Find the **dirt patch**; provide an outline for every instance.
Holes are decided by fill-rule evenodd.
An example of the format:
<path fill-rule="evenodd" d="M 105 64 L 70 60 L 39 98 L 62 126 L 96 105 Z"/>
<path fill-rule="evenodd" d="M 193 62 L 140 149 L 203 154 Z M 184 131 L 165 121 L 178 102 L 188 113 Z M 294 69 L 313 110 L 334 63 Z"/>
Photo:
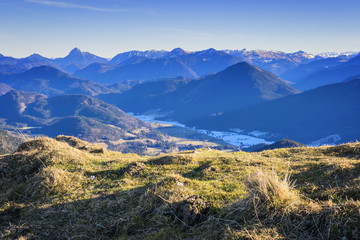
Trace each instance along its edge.
<path fill-rule="evenodd" d="M 126 174 L 132 176 L 137 176 L 141 174 L 146 168 L 146 165 L 140 162 L 132 162 L 134 163 L 130 163 L 124 170 L 124 174 Z"/>
<path fill-rule="evenodd" d="M 153 159 L 149 161 L 148 160 L 148 164 L 159 165 L 164 165 L 177 164 L 184 165 L 189 164 L 193 162 L 193 159 L 189 156 L 188 156 L 169 155 L 166 156 L 164 156 L 157 158 Z"/>
<path fill-rule="evenodd" d="M 175 213 L 178 218 L 186 224 L 190 226 L 193 226 L 197 224 L 207 220 L 211 204 L 208 202 L 203 201 L 201 196 L 199 195 L 194 195 L 187 198 L 187 199 L 182 202 L 176 204 Z"/>
<path fill-rule="evenodd" d="M 105 148 L 96 144 L 91 144 L 89 143 L 72 136 L 68 136 L 60 135 L 54 139 L 60 142 L 65 142 L 70 146 L 76 148 L 80 150 L 89 152 L 90 153 L 105 153 Z"/>

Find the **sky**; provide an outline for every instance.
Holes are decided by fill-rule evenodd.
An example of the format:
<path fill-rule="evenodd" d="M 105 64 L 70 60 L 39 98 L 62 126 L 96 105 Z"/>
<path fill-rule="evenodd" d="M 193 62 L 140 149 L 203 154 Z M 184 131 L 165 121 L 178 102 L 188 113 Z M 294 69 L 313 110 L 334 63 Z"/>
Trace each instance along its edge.
<path fill-rule="evenodd" d="M 104 57 L 110 58 L 121 52 L 132 50 L 141 50 L 158 49 L 169 50 L 178 47 L 191 51 L 213 48 L 218 49 L 260 49 L 293 52 L 300 50 L 312 53 L 331 52 L 360 51 L 360 0 L 354 0 L 190 0 L 50 0 L 0 0 L 0 54 L 16 57 L 25 57 L 35 53 L 48 57 L 64 57 L 73 47 Z"/>

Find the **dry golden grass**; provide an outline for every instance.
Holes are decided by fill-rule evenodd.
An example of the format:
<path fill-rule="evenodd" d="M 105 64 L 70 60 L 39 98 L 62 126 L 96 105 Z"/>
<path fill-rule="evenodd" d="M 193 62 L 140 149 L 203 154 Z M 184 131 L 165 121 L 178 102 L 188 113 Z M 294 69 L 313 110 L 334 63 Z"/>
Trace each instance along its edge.
<path fill-rule="evenodd" d="M 332 147 L 282 149 L 253 153 L 238 152 L 228 153 L 214 150 L 204 149 L 176 153 L 155 157 L 143 157 L 133 154 L 123 154 L 106 150 L 96 151 L 103 148 L 72 138 L 65 138 L 58 139 L 40 138 L 22 144 L 15 153 L 0 157 L 0 239 L 9 239 L 191 239 L 346 239 L 357 239 L 360 234 L 360 167 L 359 142 Z"/>
<path fill-rule="evenodd" d="M 286 174 L 282 180 L 274 171 L 270 172 L 265 172 L 260 169 L 257 172 L 249 176 L 249 177 L 246 181 L 246 186 L 250 195 L 250 201 L 257 205 L 258 204 L 264 204 L 268 208 L 279 209 L 286 212 L 294 210 L 300 202 L 299 194 L 294 188 L 294 183 L 290 183 L 290 175 Z"/>

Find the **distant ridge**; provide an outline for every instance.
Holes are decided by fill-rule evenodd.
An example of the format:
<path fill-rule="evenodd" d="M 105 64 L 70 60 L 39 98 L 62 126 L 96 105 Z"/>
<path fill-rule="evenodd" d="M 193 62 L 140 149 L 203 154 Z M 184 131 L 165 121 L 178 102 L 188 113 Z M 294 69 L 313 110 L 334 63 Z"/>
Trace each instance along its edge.
<path fill-rule="evenodd" d="M 161 112 L 171 113 L 170 117 L 180 122 L 187 123 L 200 119 L 221 114 L 258 103 L 282 97 L 291 94 L 299 93 L 299 91 L 293 88 L 272 73 L 260 69 L 244 62 L 240 62 L 218 73 L 204 77 L 198 80 L 188 81 L 177 80 L 173 79 L 150 83 L 144 83 L 135 87 L 127 92 L 120 94 L 100 95 L 99 98 L 123 108 L 127 111 L 140 113 L 159 108 Z M 173 87 L 171 91 L 160 92 L 156 89 L 168 89 L 164 86 Z"/>
<path fill-rule="evenodd" d="M 198 81 L 194 81 L 178 90 L 161 97 L 162 102 L 166 103 L 163 109 L 165 112 L 175 110 L 173 116 L 176 120 L 186 122 L 205 117 L 220 115 L 226 112 L 245 107 L 269 100 L 279 98 L 291 94 L 300 93 L 272 73 L 260 69 L 245 62 L 240 62 L 216 74 L 208 76 Z"/>
<path fill-rule="evenodd" d="M 62 58 L 57 58 L 52 61 L 57 65 L 61 67 L 60 68 L 68 72 L 72 73 L 93 63 L 106 63 L 109 61 L 108 60 L 95 55 L 88 52 L 83 52 L 79 49 L 78 48 L 74 48 L 66 57 Z"/>
<path fill-rule="evenodd" d="M 202 120 L 196 123 L 203 128 L 214 128 L 222 129 L 237 128 L 253 130 L 254 129 L 279 135 L 280 138 L 286 138 L 301 142 L 308 143 L 333 135 L 337 136 L 337 143 L 353 141 L 359 138 L 360 134 L 359 121 L 360 123 L 360 78 L 348 81 L 324 86 L 298 94 L 288 96 L 259 104 L 230 113 L 225 113 L 224 115 Z"/>
<path fill-rule="evenodd" d="M 272 144 L 261 144 L 255 145 L 251 147 L 244 149 L 243 150 L 243 151 L 252 152 L 260 152 L 266 150 L 270 150 L 282 148 L 292 148 L 303 147 L 307 147 L 307 146 L 303 144 L 292 140 L 287 139 L 283 139 L 276 142 Z"/>
<path fill-rule="evenodd" d="M 13 88 L 24 91 L 41 93 L 50 96 L 65 94 L 75 94 L 73 93 L 81 94 L 96 95 L 102 93 L 110 93 L 115 91 L 103 85 L 89 80 L 85 80 L 78 78 L 72 76 L 53 67 L 49 66 L 41 66 L 39 67 L 35 67 L 22 73 L 13 74 L 9 75 L 4 75 L 0 77 L 0 81 L 8 85 Z"/>

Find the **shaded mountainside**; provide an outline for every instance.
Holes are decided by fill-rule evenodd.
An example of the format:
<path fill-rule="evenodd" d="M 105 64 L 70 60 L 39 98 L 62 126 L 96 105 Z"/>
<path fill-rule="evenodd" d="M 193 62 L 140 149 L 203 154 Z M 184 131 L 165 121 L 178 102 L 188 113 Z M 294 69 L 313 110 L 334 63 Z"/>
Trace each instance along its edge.
<path fill-rule="evenodd" d="M 188 53 L 181 49 L 175 49 L 166 55 L 160 58 L 152 59 L 143 59 L 138 56 L 134 59 L 130 58 L 120 63 L 113 69 L 103 72 L 101 67 L 90 66 L 77 72 L 75 76 L 86 77 L 94 81 L 110 84 L 127 80 L 147 80 L 163 78 L 175 78 L 179 76 L 190 78 L 196 78 L 223 70 L 239 61 L 237 58 L 226 53 L 212 49 L 201 51 Z"/>
<path fill-rule="evenodd" d="M 95 76 L 114 69 L 115 67 L 116 66 L 106 63 L 92 63 L 86 67 L 74 72 L 73 76 L 78 77 L 84 79 L 92 79 L 94 75 Z"/>
<path fill-rule="evenodd" d="M 326 85 L 341 82 L 350 77 L 360 74 L 360 54 L 346 62 L 333 67 L 323 71 L 316 72 L 306 77 L 297 83 L 295 87 L 301 90 L 307 90 Z"/>
<path fill-rule="evenodd" d="M 54 137 L 58 135 L 65 134 L 75 136 L 93 142 L 102 140 L 105 144 L 110 144 L 113 149 L 124 151 L 130 151 L 130 146 L 123 141 L 125 139 L 141 140 L 150 138 L 156 142 L 164 139 L 161 134 L 145 123 L 125 113 L 116 107 L 85 95 L 66 95 L 50 98 L 43 95 L 12 90 L 6 94 L 0 97 L 0 102 L 3 107 L 0 110 L 0 118 L 4 118 L 7 124 L 11 126 L 21 123 L 30 126 L 26 131 L 33 134 L 42 134 Z M 117 141 L 122 140 L 117 144 L 112 144 L 108 141 Z M 135 146 L 132 151 L 142 153 Z M 146 144 L 141 143 L 142 148 L 146 148 Z"/>
<path fill-rule="evenodd" d="M 135 152 L 139 154 L 155 155 L 164 152 L 178 151 L 180 149 L 194 149 L 194 147 L 209 147 L 223 149 L 232 149 L 233 147 L 224 142 L 200 134 L 190 133 L 187 139 L 181 136 L 175 131 L 167 133 L 168 128 L 165 126 L 160 126 L 146 123 L 131 116 L 114 106 L 86 95 L 65 95 L 49 98 L 44 95 L 40 95 L 35 93 L 28 93 L 16 90 L 13 90 L 0 97 L 0 104 L 5 107 L 0 108 L 0 119 L 4 119 L 1 124 L 8 127 L 19 126 L 23 127 L 25 132 L 33 134 L 47 135 L 53 137 L 64 134 L 75 136 L 88 141 L 101 143 L 110 149 L 125 152 Z M 181 128 L 179 131 L 184 132 Z"/>
<path fill-rule="evenodd" d="M 320 239 L 325 236 L 330 239 L 357 239 L 360 233 L 359 223 L 360 219 L 359 209 L 360 205 L 359 165 L 360 143 L 353 143 L 332 147 L 279 149 L 256 153 L 235 152 L 231 153 L 201 149 L 152 157 L 142 157 L 132 154 L 123 154 L 106 150 L 101 147 L 72 138 L 61 136 L 55 140 L 48 138 L 40 138 L 21 144 L 15 153 L 0 157 L 0 239 L 32 238 L 37 239 L 82 237 L 93 239 L 246 239 Z"/>
<path fill-rule="evenodd" d="M 314 73 L 321 71 L 328 70 L 328 69 L 339 65 L 349 60 L 350 56 L 341 55 L 341 56 L 316 60 L 306 64 L 302 64 L 295 68 L 285 72 L 280 75 L 281 78 L 290 81 L 294 83 L 296 83 L 308 76 Z"/>
<path fill-rule="evenodd" d="M 273 74 L 250 65 L 247 63 L 243 62 L 234 65 L 219 73 L 205 77 L 199 80 L 191 82 L 179 88 L 175 91 L 146 100 L 142 106 L 149 109 L 142 109 L 143 112 L 150 109 L 160 109 L 164 112 L 172 112 L 171 117 L 178 121 L 191 124 L 194 121 L 202 118 L 221 114 L 225 112 L 249 106 L 258 103 L 292 94 L 298 93 L 298 91 L 287 84 Z M 126 111 L 133 111 L 130 108 Z"/>
<path fill-rule="evenodd" d="M 153 59 L 145 60 L 139 63 L 121 66 L 115 68 L 106 72 L 93 75 L 88 79 L 99 82 L 109 84 L 120 82 L 127 80 L 148 80 L 160 78 L 168 78 L 182 76 L 192 78 L 199 77 L 191 68 L 187 66 L 178 58 L 168 58 L 166 59 Z M 84 68 L 81 75 L 87 74 Z"/>
<path fill-rule="evenodd" d="M 38 124 L 40 125 L 44 122 L 50 122 L 52 119 L 73 116 L 80 116 L 89 118 L 103 123 L 116 125 L 127 131 L 132 131 L 138 128 L 144 127 L 146 124 L 139 120 L 127 114 L 116 107 L 86 95 L 64 95 L 52 98 L 48 98 L 44 95 L 40 95 L 35 93 L 30 93 L 14 90 L 13 90 L 0 97 L 0 103 L 4 106 L 0 111 L 0 117 L 15 121 L 24 121 L 23 117 L 32 118 L 33 121 L 38 120 Z M 60 131 L 63 129 L 57 129 Z"/>
<path fill-rule="evenodd" d="M 0 155 L 5 154 L 13 153 L 18 147 L 19 145 L 29 139 L 27 139 L 25 135 L 21 135 L 21 134 L 8 131 L 0 129 Z"/>
<path fill-rule="evenodd" d="M 187 84 L 176 85 L 176 91 L 167 92 L 159 92 L 156 88 L 162 89 L 160 84 L 174 84 L 173 80 L 169 82 L 157 82 L 139 85 L 128 91 L 121 94 L 105 95 L 99 96 L 100 98 L 126 110 L 127 111 L 141 113 L 150 110 L 159 109 L 163 112 L 172 112 L 171 117 L 178 121 L 191 124 L 192 122 L 205 117 L 220 115 L 223 113 L 269 100 L 279 98 L 291 94 L 300 93 L 273 74 L 250 65 L 247 63 L 243 62 L 234 65 L 216 74 L 205 77 L 199 80 L 192 81 Z M 146 95 L 142 98 L 140 95 Z"/>
<path fill-rule="evenodd" d="M 57 118 L 50 124 L 40 129 L 34 129 L 33 133 L 43 134 L 47 136 L 54 137 L 59 135 L 63 135 L 76 136 L 87 141 L 92 142 L 97 142 L 100 140 L 115 141 L 126 138 L 127 132 L 129 129 L 109 125 L 95 120 L 91 118 L 80 116 L 73 116 L 69 117 Z"/>
<path fill-rule="evenodd" d="M 159 96 L 173 92 L 182 87 L 190 83 L 192 80 L 181 77 L 173 79 L 165 79 L 161 80 L 144 82 L 144 83 L 136 85 L 129 90 L 122 93 L 105 94 L 101 94 L 95 97 L 101 100 L 117 106 L 127 111 L 140 112 L 146 110 L 152 109 L 156 106 L 160 105 L 160 103 L 156 101 L 155 97 Z"/>
<path fill-rule="evenodd" d="M 35 102 L 27 107 L 24 113 L 35 117 L 44 118 L 52 118 L 74 116 L 80 116 L 90 118 L 97 121 L 118 126 L 127 131 L 132 131 L 138 128 L 145 126 L 143 122 L 127 114 L 118 108 L 94 98 L 84 95 L 63 95 L 56 97 L 43 99 L 40 101 Z"/>
<path fill-rule="evenodd" d="M 233 56 L 229 54 L 211 48 L 206 50 L 191 53 L 183 54 L 179 54 L 178 57 L 184 64 L 190 68 L 195 72 L 197 76 L 204 76 L 208 74 L 215 73 L 223 70 L 230 66 L 240 62 L 240 60 Z"/>
<path fill-rule="evenodd" d="M 264 103 L 248 108 L 240 110 L 207 120 L 199 121 L 198 124 L 206 128 L 220 128 L 227 129 L 231 128 L 250 129 L 255 129 L 266 132 L 279 133 L 281 138 L 287 138 L 302 142 L 308 143 L 332 135 L 339 135 L 341 139 L 340 142 L 354 141 L 360 137 L 360 128 L 358 123 L 360 122 L 360 79 L 356 79 L 350 81 L 321 87 L 298 94 L 289 96 Z"/>
<path fill-rule="evenodd" d="M 79 79 L 74 77 L 55 68 L 48 66 L 42 66 L 40 67 L 36 67 L 22 73 L 7 75 L 0 77 L 0 81 L 7 84 L 12 87 L 19 90 L 31 92 L 35 92 L 45 94 L 51 96 L 65 94 L 81 94 L 96 95 L 102 93 L 110 93 L 115 91 L 101 84 L 88 80 Z"/>
<path fill-rule="evenodd" d="M 41 101 L 47 98 L 45 95 L 41 94 L 25 92 L 17 90 L 11 90 L 5 94 L 0 96 L 0 105 L 2 106 L 0 109 L 0 118 L 5 118 L 8 123 L 23 122 L 33 124 L 38 122 L 34 121 L 23 114 L 26 108 L 33 103 Z"/>
<path fill-rule="evenodd" d="M 15 65 L 6 64 L 2 64 L 1 66 L 0 64 L 0 73 L 4 73 L 8 74 L 24 72 L 26 69 L 23 67 Z"/>
<path fill-rule="evenodd" d="M 0 83 L 0 95 L 4 95 L 5 94 L 11 90 L 13 90 L 13 88 L 12 88 L 6 84 L 2 83 Z"/>

